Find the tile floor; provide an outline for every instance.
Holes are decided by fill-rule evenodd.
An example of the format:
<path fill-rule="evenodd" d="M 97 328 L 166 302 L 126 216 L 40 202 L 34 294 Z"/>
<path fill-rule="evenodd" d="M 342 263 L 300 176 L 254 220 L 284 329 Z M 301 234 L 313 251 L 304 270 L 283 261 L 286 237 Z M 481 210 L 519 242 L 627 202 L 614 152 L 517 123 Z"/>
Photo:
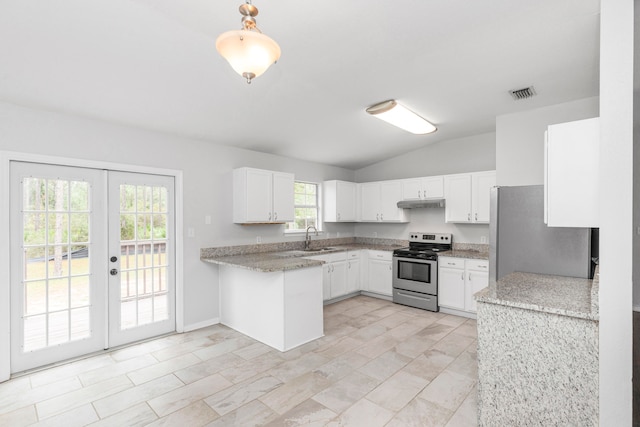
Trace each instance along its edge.
<path fill-rule="evenodd" d="M 476 426 L 476 320 L 415 309 L 364 296 L 358 296 L 325 307 L 325 337 L 284 353 L 275 350 L 224 326 L 218 325 L 183 334 L 172 335 L 15 378 L 0 385 L 0 425 L 91 426 L 298 426 Z"/>

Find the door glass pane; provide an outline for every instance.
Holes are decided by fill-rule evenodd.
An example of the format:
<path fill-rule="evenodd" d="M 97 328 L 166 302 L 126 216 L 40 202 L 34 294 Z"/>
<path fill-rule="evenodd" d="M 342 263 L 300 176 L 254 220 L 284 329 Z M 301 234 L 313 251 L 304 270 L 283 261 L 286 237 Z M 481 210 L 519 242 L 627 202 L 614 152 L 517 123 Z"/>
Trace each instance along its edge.
<path fill-rule="evenodd" d="M 140 185 L 133 187 L 129 185 L 120 185 L 120 247 L 121 254 L 120 261 L 121 329 L 127 329 L 168 319 L 169 315 L 167 292 L 167 188 L 160 186 L 150 186 Z"/>
<path fill-rule="evenodd" d="M 22 286 L 24 302 L 23 321 L 23 349 L 27 352 L 90 337 L 91 326 L 89 320 L 91 278 L 89 268 L 90 225 L 89 216 L 90 185 L 86 182 L 60 179 L 26 178 L 22 181 L 23 211 L 23 277 Z M 81 243 L 70 246 L 70 242 Z"/>

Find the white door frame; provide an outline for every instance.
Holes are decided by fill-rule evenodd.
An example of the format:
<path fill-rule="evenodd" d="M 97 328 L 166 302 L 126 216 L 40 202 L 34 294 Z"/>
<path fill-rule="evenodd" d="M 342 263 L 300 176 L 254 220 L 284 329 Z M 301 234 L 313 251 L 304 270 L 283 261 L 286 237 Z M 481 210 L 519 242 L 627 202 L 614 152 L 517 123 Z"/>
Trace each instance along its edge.
<path fill-rule="evenodd" d="M 12 255 L 10 251 L 10 208 L 9 204 L 10 186 L 10 162 L 17 161 L 99 169 L 172 176 L 175 180 L 175 275 L 176 331 L 180 333 L 184 331 L 184 320 L 183 295 L 184 291 L 183 230 L 183 174 L 181 170 L 159 168 L 126 164 L 61 157 L 16 152 L 0 151 L 0 283 L 0 382 L 8 380 L 11 374 L 10 362 L 11 358 L 10 335 L 10 263 Z"/>

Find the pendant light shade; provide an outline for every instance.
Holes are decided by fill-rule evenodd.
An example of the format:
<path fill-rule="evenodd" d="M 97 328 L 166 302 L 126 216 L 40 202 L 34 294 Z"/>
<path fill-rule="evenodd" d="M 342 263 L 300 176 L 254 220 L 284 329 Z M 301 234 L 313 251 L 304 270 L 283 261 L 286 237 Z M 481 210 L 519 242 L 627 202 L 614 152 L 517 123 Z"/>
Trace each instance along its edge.
<path fill-rule="evenodd" d="M 252 79 L 261 75 L 280 58 L 281 52 L 279 45 L 272 39 L 261 32 L 257 27 L 255 17 L 258 13 L 258 9 L 249 2 L 240 6 L 239 10 L 242 16 L 243 29 L 228 31 L 220 35 L 216 41 L 216 49 L 229 63 L 233 69 L 250 83 Z"/>

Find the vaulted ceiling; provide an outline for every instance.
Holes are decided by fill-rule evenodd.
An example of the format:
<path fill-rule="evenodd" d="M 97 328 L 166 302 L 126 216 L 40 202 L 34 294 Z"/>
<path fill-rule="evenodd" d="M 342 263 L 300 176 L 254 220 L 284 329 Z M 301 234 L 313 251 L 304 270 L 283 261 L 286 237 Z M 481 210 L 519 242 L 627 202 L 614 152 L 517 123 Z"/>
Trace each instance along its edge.
<path fill-rule="evenodd" d="M 599 41 L 599 0 L 443 0 L 345 1 L 255 0 L 258 27 L 282 46 L 281 60 L 249 85 L 216 53 L 215 38 L 224 31 L 240 28 L 239 0 L 0 0 L 0 100 L 29 107 L 68 113 L 255 150 L 355 169 L 437 142 L 495 131 L 495 116 L 598 95 Z M 364 113 L 367 106 L 388 99 L 396 99 L 437 125 L 437 133 L 419 136 L 401 131 Z M 538 95 L 528 100 L 513 101 L 508 91 L 533 85 Z"/>

